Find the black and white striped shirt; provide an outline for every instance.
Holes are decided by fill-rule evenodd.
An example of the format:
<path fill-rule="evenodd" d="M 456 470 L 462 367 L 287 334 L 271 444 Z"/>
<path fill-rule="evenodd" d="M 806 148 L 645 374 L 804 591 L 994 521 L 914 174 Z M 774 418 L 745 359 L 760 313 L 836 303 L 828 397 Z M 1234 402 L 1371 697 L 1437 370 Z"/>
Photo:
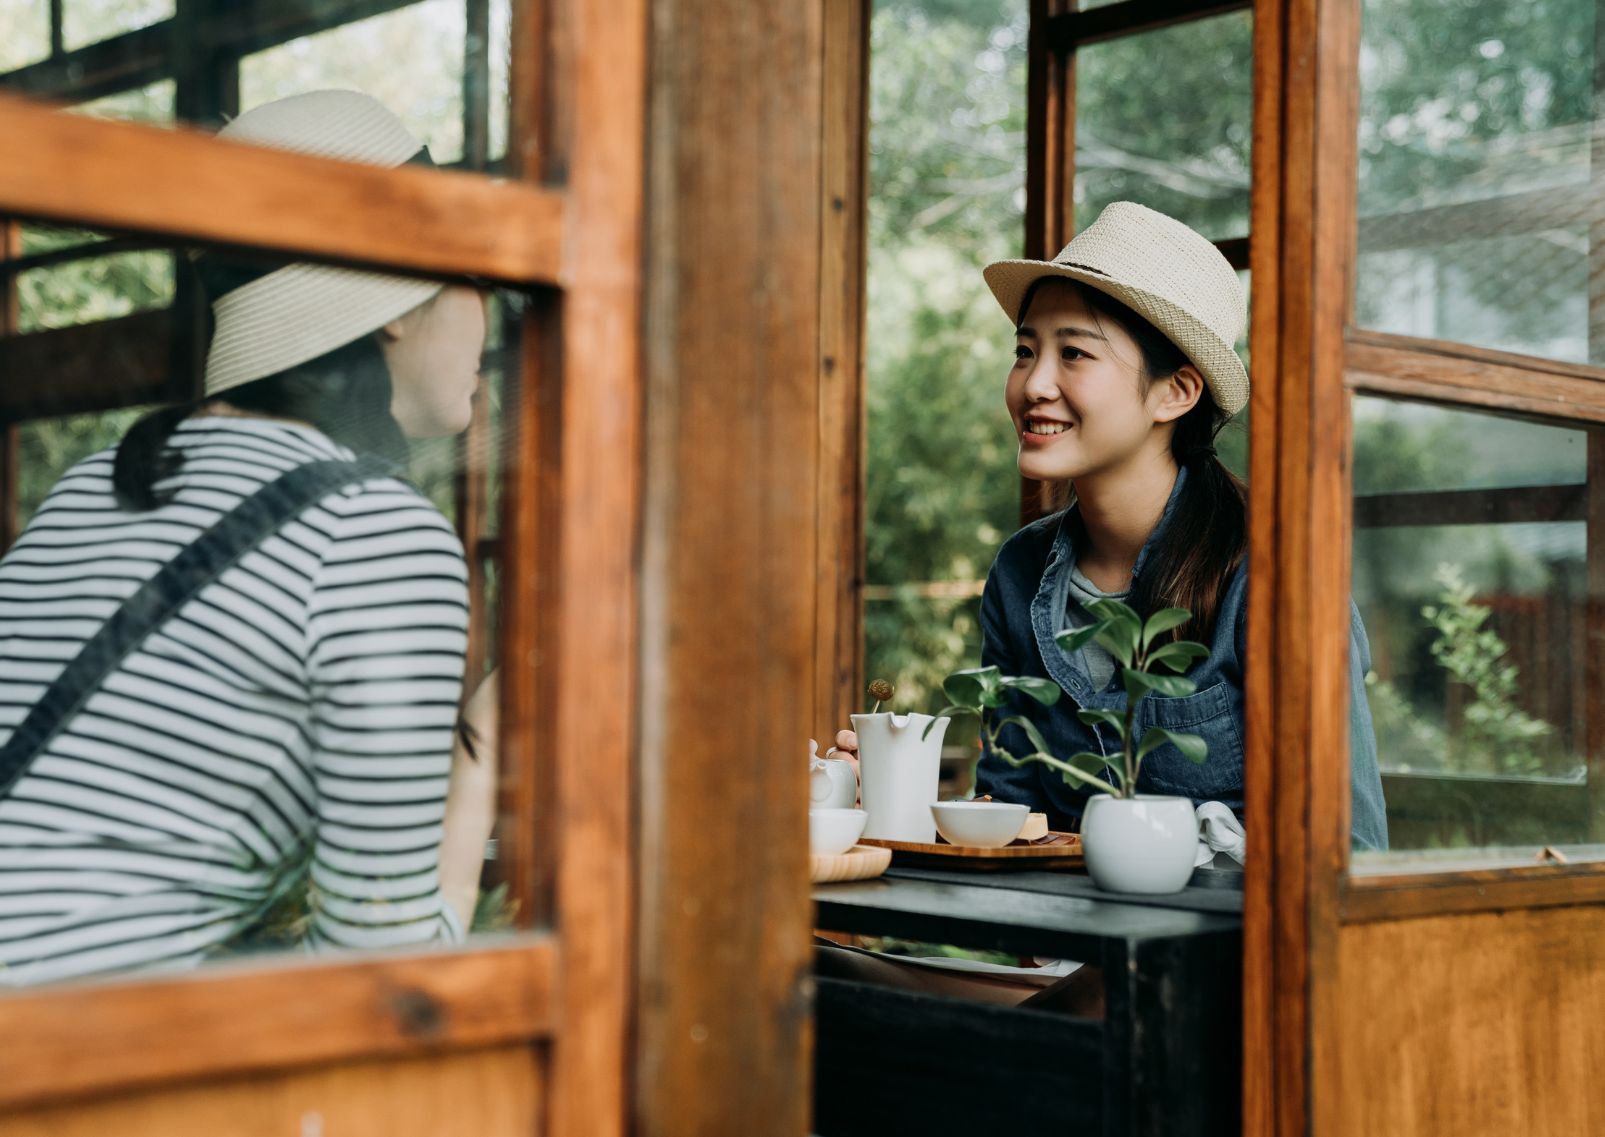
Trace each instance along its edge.
<path fill-rule="evenodd" d="M 310 946 L 370 948 L 460 939 L 463 931 L 438 890 L 437 859 L 466 643 L 466 575 L 461 545 L 444 518 L 417 491 L 394 479 L 375 478 L 325 497 L 223 573 L 129 656 L 54 739 L 0 807 L 0 987 L 112 972 L 190 967 L 249 926 L 310 867 L 312 916 L 305 938 Z M 284 471 L 313 460 L 352 454 L 313 428 L 249 417 L 188 419 L 171 437 L 183 457 L 173 501 L 145 514 L 121 511 L 112 495 L 112 450 L 89 457 L 64 475 L 0 566 L 0 743 L 59 672 L 127 596 L 240 500 Z"/>

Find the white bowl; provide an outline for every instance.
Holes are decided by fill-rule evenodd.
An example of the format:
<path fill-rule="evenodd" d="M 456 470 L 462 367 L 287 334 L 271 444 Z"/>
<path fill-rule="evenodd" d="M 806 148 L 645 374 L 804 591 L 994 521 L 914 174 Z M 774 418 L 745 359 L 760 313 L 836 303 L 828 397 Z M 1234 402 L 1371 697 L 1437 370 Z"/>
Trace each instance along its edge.
<path fill-rule="evenodd" d="M 845 852 L 854 846 L 862 835 L 868 819 L 867 811 L 861 809 L 817 808 L 809 810 L 809 826 L 810 854 L 817 856 L 833 856 Z"/>
<path fill-rule="evenodd" d="M 938 832 L 952 845 L 985 848 L 1005 847 L 1018 836 L 1024 826 L 1030 810 L 1027 805 L 996 802 L 957 801 L 934 803 L 930 807 Z"/>

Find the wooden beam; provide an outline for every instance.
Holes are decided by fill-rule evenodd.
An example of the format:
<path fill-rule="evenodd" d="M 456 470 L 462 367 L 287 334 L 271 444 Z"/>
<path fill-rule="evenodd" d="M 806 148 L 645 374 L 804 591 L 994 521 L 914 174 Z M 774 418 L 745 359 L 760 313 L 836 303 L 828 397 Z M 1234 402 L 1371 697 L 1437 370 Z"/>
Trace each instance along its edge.
<path fill-rule="evenodd" d="M 1067 54 L 1082 46 L 1151 31 L 1253 7 L 1253 0 L 1119 0 L 1095 8 L 1063 11 L 1052 19 L 1048 29 L 1051 47 L 1058 53 Z"/>
<path fill-rule="evenodd" d="M 398 1056 L 550 1036 L 557 981 L 556 944 L 549 938 L 466 952 L 334 959 L 275 958 L 272 965 L 215 965 L 187 975 L 128 983 L 90 983 L 7 995 L 0 1003 L 0 1108 L 226 1073 L 260 1072 L 359 1057 Z"/>
<path fill-rule="evenodd" d="M 171 309 L 161 309 L 78 326 L 0 338 L 0 422 L 13 423 L 64 415 L 108 410 L 152 402 L 183 401 L 191 396 L 186 376 L 175 374 L 172 365 L 175 325 Z"/>
<path fill-rule="evenodd" d="M 1344 882 L 1339 903 L 1344 925 L 1462 913 L 1605 904 L 1605 863 L 1592 862 L 1567 865 L 1539 865 L 1462 868 L 1442 864 L 1417 872 L 1394 870 L 1385 875 L 1368 876 L 1352 875 Z M 1468 860 L 1475 860 L 1475 852 L 1468 850 Z"/>
<path fill-rule="evenodd" d="M 1587 484 L 1394 493 L 1357 496 L 1354 500 L 1354 528 L 1359 529 L 1445 525 L 1485 525 L 1587 521 L 1590 490 Z"/>
<path fill-rule="evenodd" d="M 1350 331 L 1345 348 L 1345 380 L 1352 390 L 1404 398 L 1488 408 L 1502 412 L 1605 424 L 1605 368 L 1584 364 L 1571 364 L 1439 341 L 1372 332 Z"/>
<path fill-rule="evenodd" d="M 169 21 L 163 21 L 25 66 L 0 76 L 0 92 L 80 103 L 120 91 L 140 88 L 170 76 Z"/>
<path fill-rule="evenodd" d="M 164 129 L 58 113 L 24 100 L 0 96 L 0 134 L 26 149 L 29 161 L 0 164 L 0 211 L 23 217 L 234 246 L 307 258 L 384 267 L 424 274 L 472 274 L 512 283 L 553 284 L 560 279 L 562 196 L 529 185 L 458 176 L 414 167 L 383 169 L 230 142 L 186 129 Z"/>

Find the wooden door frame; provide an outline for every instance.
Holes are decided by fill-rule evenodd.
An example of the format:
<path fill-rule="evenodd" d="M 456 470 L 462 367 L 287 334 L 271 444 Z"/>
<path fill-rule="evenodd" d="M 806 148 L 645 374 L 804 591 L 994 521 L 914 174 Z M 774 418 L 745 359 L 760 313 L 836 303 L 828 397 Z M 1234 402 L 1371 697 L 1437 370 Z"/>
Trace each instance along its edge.
<path fill-rule="evenodd" d="M 181 128 L 166 130 L 59 114 L 11 96 L 0 98 L 0 129 L 29 159 L 0 166 L 0 214 L 407 272 L 472 274 L 538 292 L 524 331 L 524 369 L 507 502 L 508 622 L 502 685 L 507 809 L 535 843 L 514 883 L 537 927 L 502 944 L 429 954 L 360 956 L 210 969 L 190 977 L 49 988 L 0 998 L 0 1110 L 209 1077 L 298 1068 L 331 1060 L 433 1054 L 502 1041 L 536 1043 L 545 1060 L 546 1133 L 606 1137 L 626 1130 L 634 932 L 634 616 L 638 585 L 641 217 L 644 179 L 646 3 L 635 0 L 600 6 L 573 0 L 536 0 L 515 7 L 512 164 L 524 183 L 406 168 L 384 170 L 244 147 Z M 577 372 L 564 345 L 606 336 L 613 354 Z M 606 690 L 619 712 L 597 716 L 595 689 Z M 278 212 L 284 200 L 308 203 L 292 215 Z M 242 1007 L 253 1015 L 250 1031 L 239 1028 Z M 597 781 L 625 790 L 596 794 Z"/>

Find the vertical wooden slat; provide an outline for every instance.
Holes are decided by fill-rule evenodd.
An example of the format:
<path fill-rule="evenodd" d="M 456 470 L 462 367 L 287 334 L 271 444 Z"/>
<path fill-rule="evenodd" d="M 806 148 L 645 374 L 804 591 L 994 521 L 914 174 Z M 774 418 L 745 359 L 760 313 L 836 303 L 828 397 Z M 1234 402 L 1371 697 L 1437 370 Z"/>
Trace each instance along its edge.
<path fill-rule="evenodd" d="M 51 55 L 60 55 L 65 52 L 63 28 L 64 18 L 64 0 L 49 0 L 49 39 Z"/>
<path fill-rule="evenodd" d="M 1359 14 L 1356 0 L 1275 0 L 1258 4 L 1254 214 L 1254 358 L 1258 363 L 1251 415 L 1251 458 L 1255 489 L 1250 551 L 1252 579 L 1247 679 L 1248 826 L 1263 854 L 1250 860 L 1245 906 L 1248 936 L 1245 1002 L 1245 1118 L 1255 1135 L 1335 1134 L 1323 1124 L 1331 1103 L 1320 1096 L 1334 1085 L 1330 1040 L 1324 1033 L 1337 993 L 1330 979 L 1337 934 L 1336 891 L 1348 857 L 1347 621 L 1349 560 L 1349 414 L 1342 381 L 1343 335 L 1350 299 L 1354 230 L 1355 95 Z M 1280 145 L 1259 149 L 1273 131 L 1280 131 Z"/>
<path fill-rule="evenodd" d="M 820 559 L 818 544 L 822 128 L 825 4 L 752 5 L 746 0 L 661 0 L 653 6 L 646 347 L 648 381 L 642 619 L 641 917 L 636 1132 L 645 1137 L 733 1133 L 801 1137 L 807 1126 L 809 907 L 807 885 L 804 739 L 820 728 L 814 723 L 817 573 L 838 571 Z"/>
<path fill-rule="evenodd" d="M 1249 590 L 1245 682 L 1245 807 L 1247 823 L 1261 833 L 1271 832 L 1278 795 L 1273 709 L 1276 695 L 1272 665 L 1275 637 L 1272 580 L 1277 509 L 1271 472 L 1278 466 L 1278 386 L 1273 382 L 1251 383 L 1249 480 L 1256 488 L 1249 496 L 1249 578 L 1267 583 Z M 1253 21 L 1253 92 L 1250 274 L 1251 278 L 1250 359 L 1276 360 L 1280 346 L 1282 143 L 1285 12 L 1282 0 L 1256 0 Z M 1272 1137 L 1277 1131 L 1278 1069 L 1277 935 L 1273 925 L 1276 861 L 1270 856 L 1255 856 L 1245 865 L 1244 894 L 1243 1132 L 1246 1137 Z"/>
<path fill-rule="evenodd" d="M 552 916 L 562 939 L 562 985 L 551 1072 L 550 1137 L 621 1137 L 628 1125 L 636 941 L 634 851 L 636 827 L 637 629 L 642 431 L 642 215 L 647 147 L 647 3 L 643 0 L 552 2 L 546 47 L 550 88 L 544 119 L 557 123 L 536 154 L 547 177 L 562 169 L 567 188 L 563 299 L 559 309 L 560 369 L 540 376 L 548 446 L 540 464 L 518 471 L 517 484 L 533 496 L 533 476 L 552 477 L 543 548 L 530 568 L 544 576 L 538 666 L 552 695 L 551 718 L 538 725 L 548 822 L 558 831 Z"/>
<path fill-rule="evenodd" d="M 1027 53 L 1028 57 L 1025 256 L 1034 259 L 1052 259 L 1074 233 L 1075 87 L 1075 45 L 1058 45 L 1050 33 L 1050 22 L 1059 15 L 1074 10 L 1076 0 L 1031 0 Z M 1021 478 L 1021 525 L 1027 524 L 1056 507 L 1050 487 L 1034 480 Z"/>
<path fill-rule="evenodd" d="M 863 491 L 865 444 L 863 347 L 869 40 L 870 0 L 839 0 L 824 7 L 823 213 L 820 267 L 819 520 L 819 562 L 815 649 L 816 670 L 813 733 L 823 749 L 831 745 L 827 738 L 857 706 L 862 688 L 862 587 L 864 576 Z"/>
<path fill-rule="evenodd" d="M 1583 739 L 1589 800 L 1588 841 L 1605 841 L 1605 430 L 1593 426 L 1588 432 L 1585 606 L 1584 633 Z M 1605 210 L 1597 206 L 1589 211 L 1587 311 L 1588 359 L 1593 364 L 1605 363 Z M 1590 134 L 1590 201 L 1598 204 L 1605 189 L 1605 140 L 1597 129 Z M 1597 109 L 1605 105 L 1605 19 L 1596 17 L 1594 36 L 1593 104 Z"/>
<path fill-rule="evenodd" d="M 463 160 L 468 169 L 483 170 L 487 164 L 489 147 L 489 57 L 490 19 L 489 0 L 465 0 L 465 52 L 462 87 L 463 99 Z"/>
<path fill-rule="evenodd" d="M 0 421 L 0 553 L 4 552 L 17 538 L 19 526 L 19 496 L 18 433 L 15 423 Z M 0 337 L 16 334 L 20 315 L 16 279 L 11 273 L 0 273 Z M 0 218 L 0 264 L 19 256 L 21 252 L 21 224 L 9 218 Z M 17 382 L 17 376 L 8 376 L 4 381 Z"/>

